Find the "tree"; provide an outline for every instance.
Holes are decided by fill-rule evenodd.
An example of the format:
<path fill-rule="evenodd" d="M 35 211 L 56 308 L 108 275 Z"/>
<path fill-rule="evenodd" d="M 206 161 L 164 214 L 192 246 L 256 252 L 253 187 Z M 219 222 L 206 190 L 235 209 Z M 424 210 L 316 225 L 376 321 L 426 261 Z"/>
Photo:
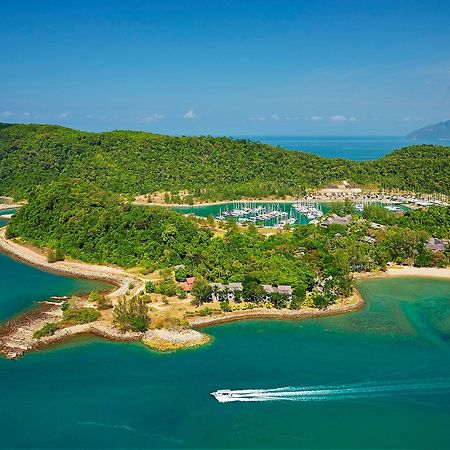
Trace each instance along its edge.
<path fill-rule="evenodd" d="M 269 296 L 270 300 L 274 307 L 278 309 L 285 308 L 287 305 L 288 301 L 288 297 L 286 294 L 278 292 L 271 292 Z"/>
<path fill-rule="evenodd" d="M 145 292 L 149 294 L 155 292 L 155 284 L 151 281 L 146 281 L 145 284 Z"/>
<path fill-rule="evenodd" d="M 329 304 L 329 300 L 325 295 L 318 293 L 314 293 L 312 298 L 314 306 L 319 309 L 325 309 Z"/>
<path fill-rule="evenodd" d="M 264 298 L 266 294 L 258 278 L 251 276 L 244 276 L 243 285 L 243 289 L 242 294 L 244 299 L 248 301 L 259 301 Z"/>
<path fill-rule="evenodd" d="M 201 278 L 198 278 L 194 281 L 191 292 L 194 297 L 196 305 L 200 305 L 211 300 L 212 289 L 210 285 L 209 285 L 207 281 Z"/>
<path fill-rule="evenodd" d="M 129 330 L 138 332 L 142 332 L 147 330 L 150 322 L 147 307 L 143 298 L 139 297 L 133 297 L 129 299 L 122 297 L 114 308 L 113 316 L 114 314 L 114 322 L 121 331 L 127 331 Z"/>
<path fill-rule="evenodd" d="M 180 282 L 184 282 L 186 279 L 188 275 L 188 273 L 185 267 L 179 267 L 175 272 L 175 277 L 176 281 Z"/>

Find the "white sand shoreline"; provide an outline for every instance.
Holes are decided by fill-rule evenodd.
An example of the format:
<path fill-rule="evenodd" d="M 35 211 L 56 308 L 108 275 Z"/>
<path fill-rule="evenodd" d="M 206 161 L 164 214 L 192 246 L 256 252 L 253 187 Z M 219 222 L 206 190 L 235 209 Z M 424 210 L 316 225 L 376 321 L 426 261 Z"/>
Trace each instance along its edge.
<path fill-rule="evenodd" d="M 45 257 L 28 248 L 14 242 L 6 238 L 6 227 L 0 228 L 0 251 L 17 259 L 40 269 L 52 272 L 75 277 L 103 281 L 115 285 L 117 288 L 107 295 L 111 298 L 116 298 L 124 295 L 132 284 L 142 284 L 142 281 L 123 270 L 118 268 L 108 266 L 94 265 L 80 262 L 68 261 L 60 261 L 53 263 L 49 263 Z"/>
<path fill-rule="evenodd" d="M 425 267 L 421 268 L 417 267 L 407 266 L 408 267 L 394 268 L 388 268 L 386 272 L 386 276 L 397 276 L 420 277 L 439 278 L 443 278 L 450 279 L 450 268 L 431 268 Z"/>

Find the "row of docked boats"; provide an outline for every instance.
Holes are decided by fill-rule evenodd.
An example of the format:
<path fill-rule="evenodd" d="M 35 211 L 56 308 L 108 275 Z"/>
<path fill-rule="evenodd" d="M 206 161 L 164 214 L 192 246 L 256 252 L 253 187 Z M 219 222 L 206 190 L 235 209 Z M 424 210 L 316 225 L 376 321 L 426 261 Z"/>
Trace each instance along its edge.
<path fill-rule="evenodd" d="M 308 219 L 311 220 L 317 219 L 323 216 L 324 213 L 320 207 L 321 206 L 317 203 L 311 203 L 297 202 L 292 205 L 293 208 Z"/>

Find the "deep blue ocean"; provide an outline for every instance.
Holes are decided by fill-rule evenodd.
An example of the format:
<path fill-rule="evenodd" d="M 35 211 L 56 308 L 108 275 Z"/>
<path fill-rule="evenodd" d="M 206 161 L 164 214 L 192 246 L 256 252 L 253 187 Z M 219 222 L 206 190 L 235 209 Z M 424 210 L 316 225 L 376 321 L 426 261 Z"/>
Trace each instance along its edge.
<path fill-rule="evenodd" d="M 343 158 L 355 160 L 370 160 L 377 159 L 399 148 L 407 146 L 419 144 L 424 142 L 407 140 L 401 136 L 268 136 L 258 135 L 249 136 L 236 136 L 284 148 L 289 150 L 302 151 L 316 154 L 324 157 L 335 158 Z"/>

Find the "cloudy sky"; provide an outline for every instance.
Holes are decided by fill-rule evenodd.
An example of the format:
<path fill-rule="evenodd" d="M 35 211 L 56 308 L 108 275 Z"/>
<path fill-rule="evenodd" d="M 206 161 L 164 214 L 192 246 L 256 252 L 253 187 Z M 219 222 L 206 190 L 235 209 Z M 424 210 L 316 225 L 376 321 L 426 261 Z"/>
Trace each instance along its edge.
<path fill-rule="evenodd" d="M 0 18 L 0 122 L 53 123 L 88 130 L 135 129 L 173 134 L 322 135 L 401 135 L 418 127 L 450 118 L 450 1 L 349 0 L 331 1 L 298 0 L 180 1 L 93 0 L 73 2 L 34 0 L 2 2 Z"/>

